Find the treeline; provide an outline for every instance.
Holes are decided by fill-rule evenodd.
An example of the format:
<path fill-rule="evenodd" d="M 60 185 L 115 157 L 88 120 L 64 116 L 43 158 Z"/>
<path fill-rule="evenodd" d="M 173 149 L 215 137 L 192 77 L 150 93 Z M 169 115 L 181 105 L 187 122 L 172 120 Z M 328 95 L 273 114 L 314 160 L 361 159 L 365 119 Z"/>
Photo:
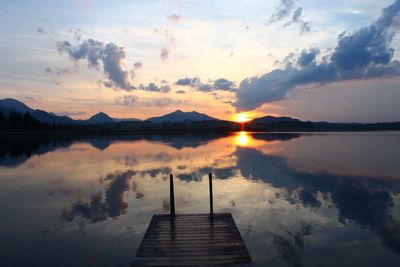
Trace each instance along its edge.
<path fill-rule="evenodd" d="M 181 133 L 206 132 L 229 132 L 245 130 L 248 131 L 261 131 L 270 132 L 274 131 L 297 132 L 305 131 L 306 132 L 331 131 L 400 131 L 400 122 L 386 123 L 339 123 L 292 121 L 286 122 L 258 123 L 250 122 L 243 125 L 239 123 L 224 121 L 201 121 L 171 122 L 155 123 L 143 121 L 131 121 L 111 123 L 89 124 L 83 124 L 79 123 L 73 124 L 52 124 L 42 123 L 28 113 L 11 112 L 6 115 L 0 110 L 0 132 L 25 131 L 68 132 L 85 133 L 150 133 L 165 132 L 170 133 L 177 132 Z"/>
<path fill-rule="evenodd" d="M 8 114 L 7 117 L 1 110 L 0 113 L 0 130 L 4 131 L 25 130 L 45 130 L 50 128 L 50 125 L 39 122 L 39 121 L 31 116 L 28 112 L 26 113 L 21 113 L 13 111 Z"/>

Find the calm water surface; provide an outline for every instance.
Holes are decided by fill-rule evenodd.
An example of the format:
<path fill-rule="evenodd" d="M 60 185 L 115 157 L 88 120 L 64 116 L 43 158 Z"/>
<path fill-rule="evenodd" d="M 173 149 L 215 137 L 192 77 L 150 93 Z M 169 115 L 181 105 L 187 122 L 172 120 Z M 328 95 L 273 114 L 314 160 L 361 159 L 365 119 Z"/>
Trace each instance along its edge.
<path fill-rule="evenodd" d="M 227 136 L 195 135 L 161 135 L 77 138 L 2 140 L 0 144 L 0 266 L 129 266 L 153 214 L 169 212 L 169 173 L 175 174 L 176 211 L 182 213 L 208 212 L 208 189 L 207 172 L 215 174 L 214 187 L 214 208 L 216 212 L 231 212 L 253 259 L 257 266 L 400 266 L 400 132 L 382 133 L 322 133 L 316 134 L 238 133 Z"/>

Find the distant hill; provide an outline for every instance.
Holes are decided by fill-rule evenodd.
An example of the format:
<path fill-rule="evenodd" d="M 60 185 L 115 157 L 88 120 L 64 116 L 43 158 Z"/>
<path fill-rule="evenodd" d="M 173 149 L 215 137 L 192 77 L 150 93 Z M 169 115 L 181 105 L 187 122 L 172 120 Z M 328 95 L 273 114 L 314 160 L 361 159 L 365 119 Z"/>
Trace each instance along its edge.
<path fill-rule="evenodd" d="M 180 110 L 177 110 L 173 112 L 162 116 L 157 117 L 153 117 L 146 120 L 147 121 L 155 123 L 170 122 L 176 122 L 195 121 L 218 121 L 218 119 L 209 116 L 205 114 L 196 112 L 197 111 L 188 112 L 184 112 Z"/>
<path fill-rule="evenodd" d="M 300 122 L 300 120 L 298 119 L 293 118 L 289 117 L 278 117 L 270 116 L 267 116 L 258 118 L 252 120 L 251 123 L 257 123 L 264 124 L 282 122 Z"/>
<path fill-rule="evenodd" d="M 91 117 L 87 120 L 81 122 L 88 124 L 106 123 L 111 123 L 115 122 L 115 120 L 105 113 L 101 112 L 99 112 Z"/>
<path fill-rule="evenodd" d="M 0 99 L 0 111 L 4 113 L 7 117 L 11 112 L 17 112 L 23 114 L 28 112 L 33 118 L 37 119 L 40 123 L 57 124 L 89 124 L 106 123 L 110 123 L 126 121 L 140 121 L 139 119 L 131 118 L 112 118 L 108 115 L 106 113 L 100 112 L 94 115 L 90 118 L 86 120 L 75 120 L 67 116 L 61 116 L 41 110 L 37 109 L 37 110 L 32 109 L 22 102 L 15 99 L 10 98 Z"/>
<path fill-rule="evenodd" d="M 87 120 L 84 120 L 80 121 L 81 123 L 86 124 L 108 123 L 126 122 L 135 121 L 141 121 L 140 119 L 132 118 L 113 118 L 111 117 L 107 114 L 103 112 L 99 112 L 91 117 Z"/>

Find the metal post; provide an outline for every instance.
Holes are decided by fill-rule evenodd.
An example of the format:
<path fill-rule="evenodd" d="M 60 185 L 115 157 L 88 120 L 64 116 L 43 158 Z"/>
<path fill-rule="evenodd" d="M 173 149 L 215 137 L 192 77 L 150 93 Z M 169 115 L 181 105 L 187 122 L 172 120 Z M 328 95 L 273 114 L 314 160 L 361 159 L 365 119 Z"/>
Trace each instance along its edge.
<path fill-rule="evenodd" d="M 213 196 L 212 179 L 212 175 L 213 174 L 209 173 L 209 189 L 210 205 L 210 218 L 213 219 Z"/>
<path fill-rule="evenodd" d="M 175 209 L 174 192 L 173 176 L 174 175 L 170 174 L 170 215 L 171 219 L 173 219 L 175 215 Z"/>

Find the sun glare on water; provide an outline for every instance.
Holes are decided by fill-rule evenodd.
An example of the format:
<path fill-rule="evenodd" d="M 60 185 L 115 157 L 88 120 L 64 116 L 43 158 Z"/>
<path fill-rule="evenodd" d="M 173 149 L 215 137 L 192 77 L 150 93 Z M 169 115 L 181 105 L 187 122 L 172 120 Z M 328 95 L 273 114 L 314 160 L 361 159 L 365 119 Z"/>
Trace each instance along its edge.
<path fill-rule="evenodd" d="M 241 146 L 245 146 L 249 145 L 250 139 L 247 133 L 243 131 L 241 132 L 239 132 L 236 137 L 235 140 L 236 145 Z"/>

